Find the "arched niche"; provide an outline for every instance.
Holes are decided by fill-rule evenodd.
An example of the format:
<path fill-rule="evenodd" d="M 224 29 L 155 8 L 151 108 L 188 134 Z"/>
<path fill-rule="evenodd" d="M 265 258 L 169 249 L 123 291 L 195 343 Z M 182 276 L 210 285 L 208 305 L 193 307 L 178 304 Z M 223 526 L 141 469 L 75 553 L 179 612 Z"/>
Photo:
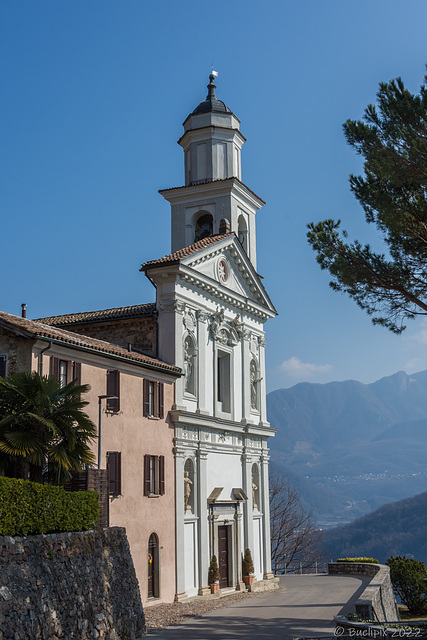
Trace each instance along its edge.
<path fill-rule="evenodd" d="M 184 392 L 196 396 L 196 379 L 197 351 L 195 338 L 191 333 L 187 333 L 184 337 L 183 342 L 183 359 L 184 381 Z"/>
<path fill-rule="evenodd" d="M 252 466 L 252 505 L 254 511 L 260 511 L 260 502 L 259 498 L 260 494 L 260 490 L 259 467 L 255 462 Z"/>
<path fill-rule="evenodd" d="M 194 513 L 194 464 L 193 459 L 189 458 L 185 461 L 184 470 L 184 513 Z"/>
<path fill-rule="evenodd" d="M 260 397 L 259 388 L 260 377 L 259 372 L 259 367 L 257 362 L 255 358 L 252 358 L 250 362 L 250 393 L 251 411 L 259 412 L 259 395 Z"/>

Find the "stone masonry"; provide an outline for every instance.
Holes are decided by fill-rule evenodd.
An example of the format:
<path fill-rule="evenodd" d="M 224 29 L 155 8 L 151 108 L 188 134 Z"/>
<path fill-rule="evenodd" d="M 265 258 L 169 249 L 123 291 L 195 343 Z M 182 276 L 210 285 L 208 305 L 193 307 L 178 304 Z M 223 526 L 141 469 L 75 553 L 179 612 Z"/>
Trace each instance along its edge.
<path fill-rule="evenodd" d="M 145 631 L 144 617 L 138 585 L 124 528 L 116 527 L 80 533 L 63 533 L 20 538 L 0 537 L 0 640 L 96 640 L 133 640 L 143 635 Z"/>

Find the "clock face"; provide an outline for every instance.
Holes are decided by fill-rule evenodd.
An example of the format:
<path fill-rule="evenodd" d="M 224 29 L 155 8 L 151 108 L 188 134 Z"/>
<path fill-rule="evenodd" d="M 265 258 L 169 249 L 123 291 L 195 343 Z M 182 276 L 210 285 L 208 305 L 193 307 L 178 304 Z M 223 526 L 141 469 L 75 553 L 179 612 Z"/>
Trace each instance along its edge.
<path fill-rule="evenodd" d="M 228 267 L 226 262 L 224 259 L 220 259 L 219 263 L 218 264 L 218 273 L 219 279 L 221 283 L 225 283 L 228 279 Z"/>

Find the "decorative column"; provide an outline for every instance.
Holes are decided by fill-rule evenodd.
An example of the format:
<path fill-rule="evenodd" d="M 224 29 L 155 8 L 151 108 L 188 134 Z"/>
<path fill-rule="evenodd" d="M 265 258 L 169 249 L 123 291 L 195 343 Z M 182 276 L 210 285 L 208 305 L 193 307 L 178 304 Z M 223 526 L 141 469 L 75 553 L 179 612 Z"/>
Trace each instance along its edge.
<path fill-rule="evenodd" d="M 201 310 L 197 311 L 197 328 L 198 350 L 197 383 L 196 396 L 197 394 L 197 413 L 204 415 L 208 415 L 206 393 L 206 386 L 205 382 L 206 370 L 206 342 L 207 336 L 206 329 L 207 313 Z"/>
<path fill-rule="evenodd" d="M 210 559 L 209 556 L 209 529 L 208 516 L 207 493 L 207 453 L 200 450 L 199 445 L 198 458 L 198 472 L 197 476 L 198 488 L 198 517 L 199 531 L 198 540 L 199 544 L 198 553 L 199 585 L 198 595 L 208 595 L 211 589 L 207 583 L 208 579 L 208 571 Z"/>
<path fill-rule="evenodd" d="M 249 548 L 253 554 L 253 545 L 254 541 L 253 532 L 253 511 L 252 488 L 252 458 L 248 453 L 244 452 L 242 456 L 244 490 L 249 499 L 245 502 L 244 513 L 244 542 L 245 548 Z M 246 440 L 250 437 L 246 436 Z"/>
<path fill-rule="evenodd" d="M 262 491 L 260 493 L 262 501 L 262 506 L 263 516 L 262 520 L 263 538 L 263 565 L 264 579 L 270 579 L 274 577 L 271 571 L 271 547 L 270 524 L 269 490 L 269 482 L 268 465 L 269 457 L 265 449 L 260 459 L 261 465 L 261 471 L 260 475 Z"/>
<path fill-rule="evenodd" d="M 180 451 L 175 453 L 175 499 L 176 521 L 176 590 L 175 601 L 179 601 L 187 597 L 185 590 L 185 556 L 184 533 L 184 469 L 185 453 Z"/>
<path fill-rule="evenodd" d="M 260 398 L 259 402 L 260 416 L 260 423 L 266 425 L 268 424 L 267 417 L 266 394 L 266 375 L 265 358 L 265 354 L 266 338 L 262 336 L 259 340 L 260 369 L 260 375 L 261 379 L 260 383 Z"/>

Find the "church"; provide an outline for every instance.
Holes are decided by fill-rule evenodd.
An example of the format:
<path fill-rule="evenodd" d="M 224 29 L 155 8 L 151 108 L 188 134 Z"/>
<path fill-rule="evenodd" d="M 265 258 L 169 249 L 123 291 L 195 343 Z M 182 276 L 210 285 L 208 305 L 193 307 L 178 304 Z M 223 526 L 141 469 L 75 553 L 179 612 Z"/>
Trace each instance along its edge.
<path fill-rule="evenodd" d="M 255 216 L 265 202 L 241 181 L 241 150 L 245 140 L 238 119 L 216 95 L 215 76 L 211 73 L 207 96 L 184 121 L 184 132 L 179 142 L 184 152 L 185 185 L 160 191 L 171 207 L 171 254 L 142 264 L 141 270 L 156 288 L 156 302 L 31 320 L 0 312 L 0 376 L 24 369 L 57 377 L 64 385 L 74 379 L 89 385 L 87 413 L 99 428 L 99 440 L 92 445 L 99 467 L 107 479 L 106 499 L 109 525 L 126 527 L 144 605 L 209 594 L 208 569 L 214 554 L 218 560 L 221 590 L 243 590 L 242 556 L 249 547 L 254 565 L 255 589 L 264 590 L 278 586 L 271 572 L 268 461 L 268 438 L 275 435 L 266 418 L 265 322 L 277 314 L 257 272 Z"/>
<path fill-rule="evenodd" d="M 170 415 L 175 431 L 176 555 L 177 599 L 208 593 L 207 574 L 211 556 L 217 556 L 220 572 L 220 588 L 242 588 L 242 556 L 246 547 L 251 550 L 257 580 L 266 588 L 272 577 L 269 522 L 268 439 L 273 433 L 266 416 L 266 387 L 264 322 L 277 314 L 256 271 L 256 213 L 264 203 L 241 179 L 241 150 L 245 140 L 240 130 L 240 121 L 216 95 L 215 77 L 212 73 L 208 87 L 208 95 L 183 122 L 184 132 L 179 142 L 184 151 L 185 185 L 160 191 L 171 207 L 171 255 L 142 264 L 142 271 L 156 285 L 156 306 L 158 314 L 158 357 L 181 368 L 185 374 L 175 382 L 175 401 Z"/>

